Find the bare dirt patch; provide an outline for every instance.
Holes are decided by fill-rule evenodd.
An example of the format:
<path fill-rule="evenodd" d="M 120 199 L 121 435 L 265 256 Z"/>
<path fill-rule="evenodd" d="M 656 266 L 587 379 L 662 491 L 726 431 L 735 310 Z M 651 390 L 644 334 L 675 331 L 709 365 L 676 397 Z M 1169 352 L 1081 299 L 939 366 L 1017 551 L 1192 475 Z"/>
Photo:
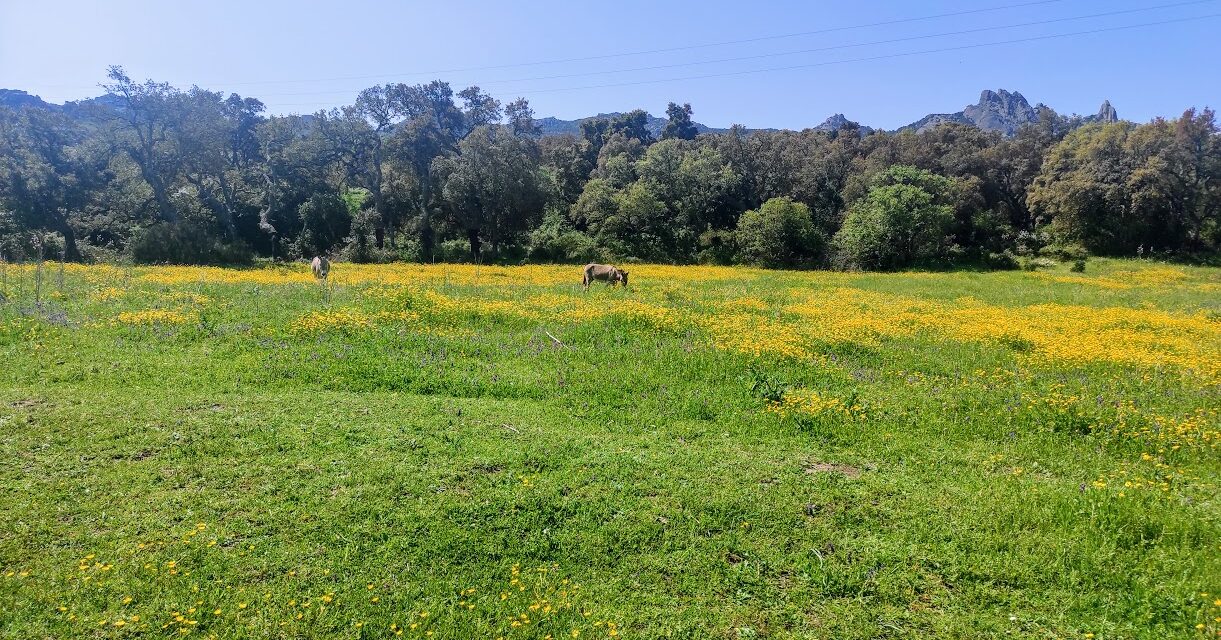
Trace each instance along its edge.
<path fill-rule="evenodd" d="M 815 462 L 806 465 L 803 469 L 804 473 L 808 474 L 829 473 L 836 473 L 844 476 L 848 478 L 853 478 L 857 477 L 862 473 L 862 469 L 851 465 L 837 463 Z"/>

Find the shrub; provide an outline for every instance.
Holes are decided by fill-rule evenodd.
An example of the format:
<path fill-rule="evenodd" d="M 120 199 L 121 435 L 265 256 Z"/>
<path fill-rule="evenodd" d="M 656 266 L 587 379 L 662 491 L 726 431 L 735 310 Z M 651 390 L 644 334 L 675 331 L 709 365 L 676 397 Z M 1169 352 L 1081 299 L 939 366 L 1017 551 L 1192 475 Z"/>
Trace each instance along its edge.
<path fill-rule="evenodd" d="M 783 268 L 813 265 L 823 257 L 826 245 L 825 237 L 815 227 L 810 209 L 805 205 L 785 197 L 770 199 L 758 209 L 745 212 L 740 217 L 735 235 L 739 256 L 744 262 L 768 268 Z"/>
<path fill-rule="evenodd" d="M 129 250 L 132 260 L 138 263 L 157 264 L 247 265 L 253 262 L 253 251 L 241 240 L 226 242 L 208 228 L 193 222 L 184 221 L 176 223 L 163 223 L 144 228 L 136 232 L 129 246 Z"/>
<path fill-rule="evenodd" d="M 371 210 L 364 210 L 354 215 L 350 228 L 350 234 L 341 255 L 344 260 L 355 263 L 370 263 L 378 261 L 375 249 L 374 231 L 377 223 L 377 213 Z"/>
<path fill-rule="evenodd" d="M 1026 271 L 1035 271 L 1041 269 L 1048 269 L 1056 267 L 1058 264 L 1056 261 L 1049 258 L 1041 257 L 1035 257 L 1033 258 L 1024 258 L 1021 263 L 1021 268 Z"/>
<path fill-rule="evenodd" d="M 949 179 L 921 170 L 904 166 L 896 166 L 883 173 L 865 197 L 851 208 L 833 243 L 841 266 L 856 269 L 894 270 L 917 264 L 927 264 L 947 261 L 954 254 L 950 234 L 954 220 L 953 209 L 943 201 L 953 185 Z"/>
<path fill-rule="evenodd" d="M 1077 273 L 1081 273 L 1085 271 L 1086 265 L 1086 259 L 1079 259 L 1075 261 L 1070 269 L 1073 272 Z"/>
<path fill-rule="evenodd" d="M 1085 247 L 1080 244 L 1074 243 L 1054 243 L 1044 247 L 1039 253 L 1042 255 L 1065 261 L 1072 260 L 1083 260 L 1087 258 L 1089 253 Z"/>
<path fill-rule="evenodd" d="M 298 214 L 304 227 L 296 242 L 298 253 L 305 257 L 327 254 L 350 233 L 353 219 L 349 206 L 343 197 L 333 193 L 316 193 L 298 207 Z"/>
<path fill-rule="evenodd" d="M 574 230 L 553 231 L 540 228 L 530 235 L 528 256 L 531 261 L 565 263 L 578 263 L 593 262 L 605 259 L 602 251 L 597 245 L 594 239 L 587 235 Z"/>
<path fill-rule="evenodd" d="M 1020 264 L 1016 255 L 1010 250 L 990 253 L 985 257 L 984 262 L 985 266 L 989 268 L 1001 270 L 1012 270 L 1020 268 Z"/>
<path fill-rule="evenodd" d="M 529 234 L 527 255 L 529 260 L 539 262 L 574 263 L 602 261 L 605 257 L 594 238 L 589 235 L 576 230 L 566 216 L 566 213 L 557 209 L 551 209 L 545 212 L 542 223 Z"/>
<path fill-rule="evenodd" d="M 435 246 L 433 258 L 436 262 L 449 263 L 469 263 L 473 262 L 473 258 L 470 246 L 469 241 L 465 239 L 455 238 L 442 241 Z"/>
<path fill-rule="evenodd" d="M 698 262 L 702 264 L 729 265 L 733 264 L 735 256 L 739 250 L 735 233 L 728 230 L 715 230 L 709 229 L 699 236 L 698 241 L 700 249 L 697 256 Z"/>

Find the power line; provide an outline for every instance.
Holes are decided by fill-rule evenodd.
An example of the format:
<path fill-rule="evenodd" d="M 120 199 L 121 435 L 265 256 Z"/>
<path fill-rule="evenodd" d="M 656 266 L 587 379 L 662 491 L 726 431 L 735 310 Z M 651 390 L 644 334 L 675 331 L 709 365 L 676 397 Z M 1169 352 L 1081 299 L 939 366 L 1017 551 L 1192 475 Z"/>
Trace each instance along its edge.
<path fill-rule="evenodd" d="M 991 42 L 898 53 L 842 60 L 740 71 L 627 82 L 545 89 L 527 90 L 526 93 L 549 93 L 600 88 L 608 88 L 736 76 L 781 71 L 804 69 L 842 64 L 883 60 L 929 54 L 964 50 L 1038 41 L 1164 25 L 1221 17 L 1221 12 L 1197 16 L 1120 26 Z"/>
<path fill-rule="evenodd" d="M 1011 24 L 976 28 L 947 32 L 804 49 L 698 61 L 617 69 L 521 78 L 481 81 L 476 84 L 482 86 L 521 82 L 572 78 L 656 70 L 762 59 L 905 42 L 1059 23 L 1137 13 L 1217 2 L 1219 0 L 1190 0 L 1188 1 L 1122 10 Z M 352 94 L 359 90 L 339 90 L 296 92 L 260 93 L 262 97 L 287 96 L 314 96 Z"/>
<path fill-rule="evenodd" d="M 890 59 L 937 53 L 956 51 L 1038 41 L 1164 25 L 1221 17 L 1221 12 L 1197 16 L 1120 26 L 991 42 L 898 53 L 842 60 L 740 71 L 627 82 L 559 88 L 527 90 L 526 93 L 546 93 L 674 82 L 690 80 L 737 76 L 751 74 L 803 69 L 842 64 Z"/>
<path fill-rule="evenodd" d="M 864 57 L 846 60 L 833 60 L 801 65 L 761 68 L 754 70 L 706 73 L 706 75 L 651 79 L 645 81 L 623 82 L 600 84 L 587 84 L 580 87 L 568 87 L 545 89 L 529 89 L 519 93 L 532 94 L 570 92 L 577 90 L 622 87 L 634 87 L 634 85 L 690 81 L 694 79 L 721 78 L 735 76 L 747 76 L 753 73 L 766 73 L 778 71 L 792 71 L 825 66 L 854 64 L 852 62 L 868 62 L 931 54 L 936 54 L 1010 44 L 1028 43 L 1061 38 L 1071 38 L 1080 35 L 1124 31 L 1131 29 L 1162 26 L 1169 24 L 1208 20 L 1212 18 L 1221 17 L 1221 13 L 1205 13 L 1205 15 L 1176 18 L 1169 20 L 1131 24 L 1119 27 L 1107 27 L 1076 32 L 1060 33 L 1007 40 L 1001 40 L 997 42 L 947 46 L 940 48 Z M 298 104 L 282 104 L 279 106 L 315 106 L 317 103 L 300 103 Z"/>
<path fill-rule="evenodd" d="M 215 85 L 236 86 L 281 84 L 294 84 L 351 80 L 363 80 L 407 76 L 434 76 L 438 74 L 493 70 L 609 59 L 724 46 L 798 37 L 910 23 L 1037 6 L 1060 3 L 1068 0 L 1035 0 L 1026 2 L 906 18 L 781 34 L 777 34 L 740 39 L 625 52 L 502 64 L 421 71 L 292 80 L 272 80 L 217 83 L 206 83 Z M 42 85 L 49 87 L 66 85 Z"/>

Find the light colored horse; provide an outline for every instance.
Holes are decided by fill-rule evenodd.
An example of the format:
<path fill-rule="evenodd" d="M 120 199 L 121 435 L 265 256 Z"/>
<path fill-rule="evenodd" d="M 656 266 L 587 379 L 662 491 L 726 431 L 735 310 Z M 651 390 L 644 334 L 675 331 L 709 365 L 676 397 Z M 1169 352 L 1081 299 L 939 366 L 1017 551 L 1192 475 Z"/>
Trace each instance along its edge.
<path fill-rule="evenodd" d="M 595 280 L 605 281 L 611 286 L 618 282 L 626 288 L 628 283 L 628 272 L 620 269 L 612 265 L 605 265 L 592 263 L 585 266 L 583 272 L 583 285 L 585 290 L 588 291 L 590 284 Z"/>
<path fill-rule="evenodd" d="M 311 263 L 311 269 L 316 279 L 323 281 L 327 280 L 331 264 L 329 260 L 324 256 L 315 256 Z"/>

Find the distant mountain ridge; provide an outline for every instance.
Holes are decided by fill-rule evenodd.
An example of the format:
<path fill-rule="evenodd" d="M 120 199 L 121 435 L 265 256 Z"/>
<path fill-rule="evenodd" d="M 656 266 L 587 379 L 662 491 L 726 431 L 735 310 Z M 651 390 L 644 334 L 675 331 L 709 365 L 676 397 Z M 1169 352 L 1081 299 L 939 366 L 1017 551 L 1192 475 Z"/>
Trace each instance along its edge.
<path fill-rule="evenodd" d="M 93 98 L 84 99 L 79 101 L 69 101 L 62 104 L 49 103 L 37 96 L 21 90 L 0 89 L 0 107 L 5 107 L 16 109 L 24 107 L 41 108 L 56 111 L 63 111 L 70 114 L 78 114 L 83 110 L 93 105 L 116 107 L 120 105 L 119 97 L 112 94 L 106 94 Z"/>
<path fill-rule="evenodd" d="M 984 90 L 976 104 L 966 106 L 962 111 L 946 114 L 931 114 L 898 130 L 914 129 L 919 132 L 947 122 L 973 125 L 988 131 L 998 131 L 1007 136 L 1011 136 L 1024 125 L 1038 122 L 1040 108 L 1046 106 L 1041 103 L 1032 107 L 1024 96 L 1018 92 L 1010 92 L 1002 89 L 997 91 Z M 1084 122 L 1101 122 L 1108 123 L 1118 121 L 1118 113 L 1108 100 L 1105 100 L 1097 114 L 1083 118 Z"/>
<path fill-rule="evenodd" d="M 581 136 L 581 124 L 588 121 L 599 119 L 611 119 L 623 114 L 620 112 L 610 112 L 573 120 L 565 120 L 554 117 L 546 117 L 535 120 L 544 136 L 561 135 Z M 649 114 L 646 123 L 646 128 L 655 137 L 659 137 L 667 122 L 667 119 Z M 710 127 L 697 122 L 694 125 L 699 133 L 714 133 L 728 131 L 728 129 Z"/>
<path fill-rule="evenodd" d="M 984 90 L 976 104 L 966 106 L 959 112 L 930 114 L 896 131 L 911 130 L 922 131 L 944 123 L 957 123 L 971 125 L 987 131 L 996 131 L 1008 137 L 1025 125 L 1037 122 L 1042 103 L 1032 106 L 1020 92 L 1001 90 Z M 20 90 L 0 89 L 0 105 L 16 109 L 24 107 L 43 108 L 74 113 L 93 105 L 115 106 L 116 96 L 108 95 L 58 105 L 44 101 L 38 96 Z M 544 136 L 567 135 L 580 136 L 582 123 L 593 119 L 617 117 L 621 112 L 610 112 L 573 120 L 566 120 L 554 117 L 544 117 L 536 120 Z M 843 114 L 834 114 L 811 129 L 822 131 L 836 131 L 846 127 L 860 129 L 863 135 L 876 130 L 850 120 Z M 1108 100 L 1103 102 L 1097 114 L 1081 118 L 1086 122 L 1115 122 L 1119 120 L 1118 113 Z M 659 137 L 666 123 L 667 119 L 648 114 L 646 127 L 654 137 Z M 712 127 L 695 122 L 698 133 L 721 133 L 730 129 Z M 778 129 L 747 129 L 747 131 L 775 131 Z"/>

